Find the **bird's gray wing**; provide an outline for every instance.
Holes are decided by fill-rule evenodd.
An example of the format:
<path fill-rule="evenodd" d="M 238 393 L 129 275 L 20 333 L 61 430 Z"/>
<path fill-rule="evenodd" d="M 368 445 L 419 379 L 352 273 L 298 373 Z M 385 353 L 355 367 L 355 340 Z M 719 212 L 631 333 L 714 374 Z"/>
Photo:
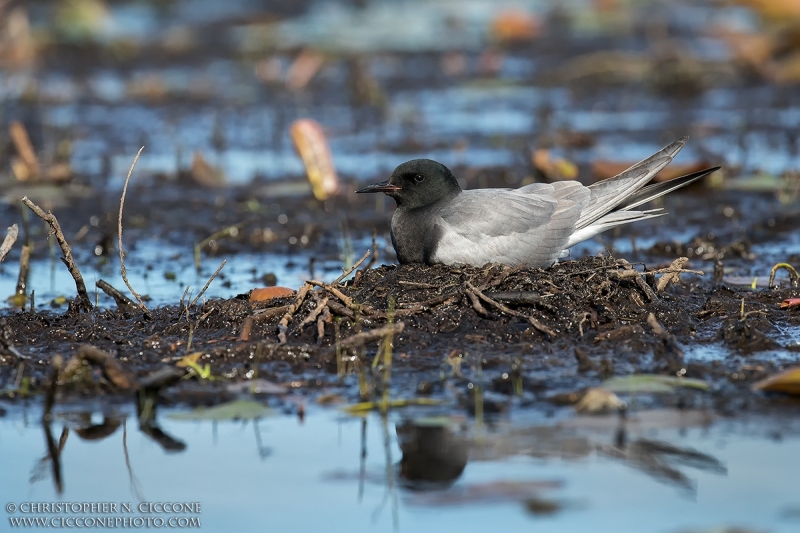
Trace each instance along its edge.
<path fill-rule="evenodd" d="M 578 229 L 587 227 L 611 211 L 643 187 L 662 169 L 668 164 L 687 142 L 688 137 L 683 137 L 664 148 L 655 154 L 634 165 L 616 176 L 590 185 L 591 198 L 581 214 L 577 224 Z"/>
<path fill-rule="evenodd" d="M 588 190 L 576 181 L 571 185 L 541 184 L 527 189 L 488 189 L 463 191 L 440 213 L 435 222 L 438 243 L 433 255 L 433 261 L 449 264 L 459 263 L 481 265 L 492 262 L 514 265 L 523 264 L 548 267 L 565 247 L 579 217 L 583 206 L 590 196 Z"/>

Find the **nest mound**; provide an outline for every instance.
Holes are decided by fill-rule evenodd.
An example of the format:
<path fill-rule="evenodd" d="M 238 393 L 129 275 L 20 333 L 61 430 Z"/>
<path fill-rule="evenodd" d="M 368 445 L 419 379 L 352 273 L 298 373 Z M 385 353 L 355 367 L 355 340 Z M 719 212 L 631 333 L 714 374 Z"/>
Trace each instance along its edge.
<path fill-rule="evenodd" d="M 104 351 L 140 385 L 190 352 L 202 352 L 196 363 L 229 381 L 250 380 L 255 374 L 275 381 L 312 384 L 334 383 L 344 357 L 366 363 L 386 339 L 392 339 L 397 369 L 414 379 L 441 374 L 444 363 L 455 355 L 478 355 L 483 369 L 505 375 L 512 367 L 531 376 L 543 372 L 545 387 L 571 387 L 590 376 L 606 377 L 615 373 L 656 372 L 725 379 L 734 370 L 741 379 L 756 380 L 776 366 L 762 361 L 755 371 L 744 372 L 735 361 L 685 362 L 681 348 L 700 342 L 721 342 L 739 354 L 780 347 L 779 327 L 800 323 L 800 314 L 783 312 L 776 303 L 799 292 L 795 289 L 757 291 L 732 289 L 687 271 L 681 258 L 665 269 L 652 270 L 607 256 L 564 262 L 547 269 L 487 265 L 481 268 L 413 265 L 391 265 L 357 271 L 352 281 L 338 285 L 309 280 L 292 296 L 251 303 L 247 295 L 225 300 L 213 299 L 187 310 L 184 306 L 161 306 L 146 317 L 129 308 L 81 313 L 18 312 L 2 318 L 5 359 L 23 358 L 34 390 L 46 383 L 50 361 L 56 353 L 67 359 L 79 353 L 84 343 Z M 0 365 L 0 386 L 14 383 L 17 365 Z M 184 388 L 201 386 L 212 392 L 220 383 L 180 381 Z"/>

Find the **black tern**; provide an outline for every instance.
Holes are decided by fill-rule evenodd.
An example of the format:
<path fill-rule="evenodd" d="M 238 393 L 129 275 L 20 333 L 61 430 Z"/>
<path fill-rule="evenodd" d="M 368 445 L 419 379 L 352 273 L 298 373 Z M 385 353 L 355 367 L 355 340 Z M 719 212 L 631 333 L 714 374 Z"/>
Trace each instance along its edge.
<path fill-rule="evenodd" d="M 391 222 L 391 239 L 400 263 L 461 264 L 480 266 L 489 263 L 546 267 L 567 256 L 569 248 L 613 227 L 666 214 L 662 209 L 633 210 L 642 205 L 715 172 L 721 167 L 710 168 L 668 181 L 647 185 L 677 154 L 688 140 L 684 137 L 614 177 L 586 186 L 577 181 L 530 184 L 517 189 L 498 188 L 462 190 L 452 172 L 442 164 L 428 159 L 411 160 L 398 166 L 388 180 L 359 189 L 357 193 L 384 192 L 398 203 Z"/>

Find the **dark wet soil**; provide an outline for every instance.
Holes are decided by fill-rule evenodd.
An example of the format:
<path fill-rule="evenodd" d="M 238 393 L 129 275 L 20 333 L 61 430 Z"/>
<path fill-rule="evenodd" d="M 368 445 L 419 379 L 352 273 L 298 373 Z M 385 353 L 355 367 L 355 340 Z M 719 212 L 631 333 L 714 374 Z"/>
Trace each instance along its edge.
<path fill-rule="evenodd" d="M 711 393 L 681 392 L 657 400 L 685 405 L 712 404 L 724 412 L 776 405 L 749 391 L 749 384 L 781 369 L 781 361 L 757 356 L 765 350 L 797 350 L 797 346 L 778 332 L 800 326 L 800 313 L 779 309 L 782 299 L 800 296 L 800 289 L 744 290 L 690 274 L 659 292 L 656 286 L 663 275 L 634 275 L 626 262 L 606 255 L 560 263 L 548 269 L 514 269 L 493 264 L 483 268 L 409 265 L 392 265 L 358 271 L 354 279 L 341 286 L 312 289 L 288 322 L 287 342 L 279 343 L 279 323 L 297 296 L 251 304 L 245 295 L 227 300 L 212 299 L 188 310 L 177 306 L 158 307 L 148 316 L 132 309 L 100 310 L 89 313 L 14 312 L 2 317 L 3 348 L 0 382 L 10 398 L 20 398 L 19 373 L 29 378 L 28 393 L 40 393 L 48 387 L 51 363 L 56 354 L 67 360 L 85 343 L 102 349 L 119 363 L 122 372 L 144 384 L 189 353 L 202 352 L 196 363 L 211 370 L 205 379 L 195 374 L 177 382 L 172 378 L 156 386 L 167 399 L 184 403 L 215 403 L 235 397 L 242 389 L 234 384 L 259 377 L 312 397 L 335 390 L 345 397 L 368 399 L 382 390 L 383 363 L 372 364 L 382 338 L 351 344 L 353 337 L 391 323 L 404 328 L 394 337 L 391 387 L 397 396 L 454 395 L 470 410 L 474 384 L 487 388 L 486 412 L 506 410 L 517 395 L 527 404 L 548 405 L 537 401 L 571 402 L 580 397 L 580 391 L 616 374 L 653 373 L 699 378 L 711 384 Z M 87 363 L 60 375 L 64 397 L 121 394 L 119 383 L 99 366 L 92 372 Z M 724 344 L 732 355 L 718 361 L 684 356 L 683 350 L 713 343 Z M 311 313 L 325 318 L 300 325 Z M 177 369 L 177 378 L 188 370 Z"/>

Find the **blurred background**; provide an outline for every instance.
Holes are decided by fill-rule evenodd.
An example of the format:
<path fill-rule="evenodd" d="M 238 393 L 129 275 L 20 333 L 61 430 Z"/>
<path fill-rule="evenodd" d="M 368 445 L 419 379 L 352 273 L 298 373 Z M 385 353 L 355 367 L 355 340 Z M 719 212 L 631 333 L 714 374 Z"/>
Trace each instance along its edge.
<path fill-rule="evenodd" d="M 700 201 L 706 210 L 681 216 L 687 225 L 665 239 L 690 242 L 710 220 L 728 220 L 728 232 L 742 231 L 741 212 L 755 212 L 753 223 L 776 226 L 775 212 L 796 204 L 798 193 L 800 98 L 800 0 L 573 0 L 569 1 L 421 0 L 227 0 L 0 0 L 0 178 L 8 223 L 19 217 L 18 199 L 26 193 L 50 209 L 62 208 L 73 236 L 96 256 L 113 255 L 120 188 L 137 150 L 146 146 L 134 174 L 128 225 L 133 246 L 152 245 L 139 253 L 141 276 L 152 267 L 156 249 L 190 270 L 192 244 L 208 255 L 250 251 L 279 254 L 279 267 L 262 267 L 272 259 L 252 258 L 244 286 L 301 264 L 302 273 L 278 280 L 290 286 L 307 274 L 309 259 L 334 270 L 368 247 L 373 230 L 393 261 L 386 237 L 392 203 L 353 196 L 356 183 L 383 180 L 397 164 L 414 157 L 430 157 L 452 167 L 465 187 L 518 186 L 527 182 L 578 178 L 586 183 L 611 176 L 677 138 L 689 134 L 690 143 L 660 179 L 667 179 L 703 166 L 724 165 L 709 181 L 719 202 Z M 760 192 L 765 200 L 757 205 L 741 205 L 741 191 Z M 612 247 L 615 235 L 588 251 Z M 730 232 L 725 246 L 742 237 Z"/>

